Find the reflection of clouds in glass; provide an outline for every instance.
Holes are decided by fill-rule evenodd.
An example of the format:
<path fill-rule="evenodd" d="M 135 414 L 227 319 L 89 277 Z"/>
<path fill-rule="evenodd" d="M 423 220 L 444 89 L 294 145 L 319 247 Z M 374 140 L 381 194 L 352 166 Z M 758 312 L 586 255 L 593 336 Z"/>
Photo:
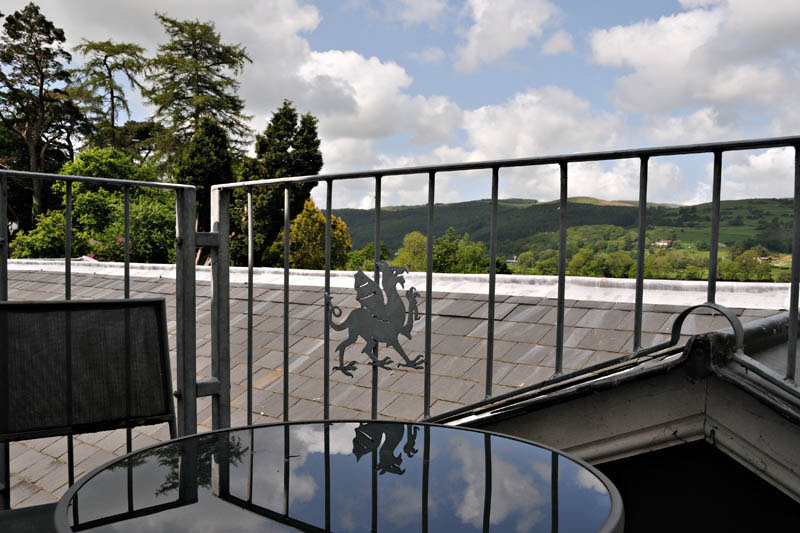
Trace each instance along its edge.
<path fill-rule="evenodd" d="M 576 474 L 574 481 L 576 485 L 584 489 L 590 489 L 602 494 L 606 494 L 607 490 L 602 481 L 591 472 L 583 468 L 579 468 Z"/>
<path fill-rule="evenodd" d="M 324 453 L 324 430 L 321 425 L 301 424 L 292 427 L 292 445 L 293 453 L 299 453 L 303 454 L 312 453 Z M 332 424 L 330 430 L 330 454 L 352 454 L 354 431 L 358 424 Z"/>
<path fill-rule="evenodd" d="M 531 468 L 543 481 L 549 485 L 550 483 L 552 471 L 552 467 L 551 463 L 547 463 L 539 461 L 531 461 Z"/>
<path fill-rule="evenodd" d="M 419 522 L 420 513 L 420 509 L 419 505 L 411 505 L 403 503 L 420 501 L 420 487 L 409 483 L 396 485 L 388 492 L 390 501 L 394 503 L 388 508 L 388 517 L 393 527 L 399 526 L 403 526 Z"/>
<path fill-rule="evenodd" d="M 524 473 L 516 466 L 495 456 L 492 460 L 492 483 L 490 523 L 495 525 L 504 522 L 512 513 L 520 513 L 516 528 L 517 531 L 531 530 L 542 516 L 535 508 L 543 504 L 543 499 L 540 491 L 535 485 L 532 473 Z M 483 448 L 470 443 L 465 442 L 452 448 L 453 456 L 462 466 L 459 473 L 468 486 L 463 494 L 453 494 L 457 515 L 463 522 L 478 528 L 482 527 L 483 519 L 485 484 L 484 470 L 485 466 L 485 454 Z"/>

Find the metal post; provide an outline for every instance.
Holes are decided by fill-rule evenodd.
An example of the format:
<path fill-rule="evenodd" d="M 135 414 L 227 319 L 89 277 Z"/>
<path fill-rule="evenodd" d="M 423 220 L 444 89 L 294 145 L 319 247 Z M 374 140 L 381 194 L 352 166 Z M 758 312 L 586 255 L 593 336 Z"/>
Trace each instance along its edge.
<path fill-rule="evenodd" d="M 66 190 L 65 221 L 65 300 L 71 300 L 71 275 L 72 235 L 72 182 L 67 180 L 65 184 Z"/>
<path fill-rule="evenodd" d="M 796 378 L 796 359 L 798 322 L 798 302 L 799 296 L 798 283 L 800 279 L 800 145 L 795 145 L 794 178 L 794 217 L 793 224 L 792 257 L 789 315 L 789 326 L 786 379 L 795 382 Z"/>
<path fill-rule="evenodd" d="M 325 246 L 325 269 L 324 292 L 325 296 L 324 303 L 324 339 L 323 346 L 324 350 L 323 371 L 323 419 L 328 420 L 330 416 L 330 328 L 329 320 L 330 302 L 331 239 L 332 225 L 332 188 L 333 184 L 332 180 L 326 180 L 326 223 Z M 329 520 L 329 513 L 326 513 L 326 520 Z M 329 427 L 326 424 L 326 436 Z M 326 490 L 326 498 L 329 494 Z M 326 461 L 328 457 L 326 453 Z"/>
<path fill-rule="evenodd" d="M 707 301 L 711 303 L 715 303 L 717 264 L 718 266 L 718 249 L 720 217 L 720 196 L 721 182 L 722 152 L 718 150 L 714 151 L 712 198 L 712 220 L 709 253 L 709 271 L 708 282 Z"/>
<path fill-rule="evenodd" d="M 230 428 L 230 281 L 230 256 L 229 252 L 230 240 L 230 190 L 212 188 L 211 197 L 211 231 L 217 233 L 219 241 L 218 246 L 211 251 L 212 265 L 212 294 L 211 317 L 212 351 L 212 377 L 217 378 L 220 384 L 218 393 L 212 397 L 212 429 Z M 193 396 L 192 404 L 196 403 Z"/>
<path fill-rule="evenodd" d="M 283 420 L 289 422 L 289 307 L 289 296 L 290 242 L 290 200 L 289 183 L 284 186 L 284 247 L 283 249 L 284 259 L 283 263 L 284 269 L 283 317 L 284 321 L 283 336 L 283 369 L 284 373 L 283 388 Z"/>
<path fill-rule="evenodd" d="M 645 156 L 640 159 L 639 201 L 638 222 L 637 269 L 635 303 L 633 350 L 635 352 L 641 349 L 642 319 L 643 321 L 643 284 L 645 259 L 646 219 L 647 186 L 648 176 L 648 164 L 649 158 Z"/>
<path fill-rule="evenodd" d="M 130 189 L 127 185 L 123 187 L 124 194 L 123 205 L 124 228 L 124 299 L 130 299 Z M 127 307 L 125 310 L 125 320 L 126 342 L 125 348 L 126 356 L 126 382 L 127 386 L 126 409 L 127 424 L 131 417 L 130 409 L 132 401 L 132 375 L 130 349 L 130 311 Z M 129 425 L 126 429 L 126 453 L 132 453 L 132 430 Z M 132 503 L 132 488 L 131 483 L 132 469 L 132 465 L 129 460 L 128 464 L 129 486 L 129 498 Z M 134 510 L 131 503 L 130 511 Z"/>
<path fill-rule="evenodd" d="M 430 431 L 431 429 L 429 425 L 425 425 L 423 429 L 424 433 L 423 466 L 422 489 L 422 532 L 427 533 L 428 529 L 429 482 L 430 458 Z"/>
<path fill-rule="evenodd" d="M 376 284 L 380 285 L 380 272 L 378 265 L 380 258 L 380 247 L 381 229 L 380 225 L 381 219 L 381 175 L 375 175 L 375 204 L 374 208 L 375 212 L 374 239 L 374 261 L 375 265 L 374 276 L 374 280 Z M 372 369 L 371 411 L 371 419 L 377 419 L 378 411 L 378 366 L 373 364 Z M 373 350 L 373 355 L 376 361 L 379 356 L 379 350 L 377 341 Z"/>
<path fill-rule="evenodd" d="M 499 167 L 492 167 L 492 186 L 490 232 L 490 258 L 487 331 L 487 349 L 486 372 L 485 394 L 486 400 L 492 396 L 493 368 L 494 323 L 495 315 L 496 254 L 497 228 L 498 197 L 499 175 Z"/>
<path fill-rule="evenodd" d="M 560 375 L 562 372 L 564 340 L 564 320 L 566 269 L 567 214 L 568 202 L 568 169 L 567 162 L 560 162 L 560 194 L 559 217 L 560 222 L 558 287 L 556 334 L 555 375 Z"/>
<path fill-rule="evenodd" d="M 433 264 L 434 224 L 435 186 L 435 172 L 430 172 L 428 182 L 427 228 L 426 249 L 426 280 L 425 343 L 424 395 L 424 418 L 430 417 L 431 389 L 431 355 L 432 343 L 431 339 L 432 331 L 432 280 Z"/>
<path fill-rule="evenodd" d="M 195 304 L 195 245 L 196 193 L 195 188 L 176 190 L 176 311 L 177 333 L 176 337 L 178 426 L 179 436 L 194 434 L 197 430 L 195 338 L 196 317 Z"/>
<path fill-rule="evenodd" d="M 66 192 L 65 219 L 65 300 L 71 300 L 71 266 L 72 244 L 72 182 L 67 180 L 65 184 Z M 66 339 L 65 343 L 66 353 L 66 364 L 65 371 L 67 387 L 67 397 L 65 401 L 68 423 L 71 427 L 73 421 L 72 392 L 72 368 L 71 319 L 70 312 L 66 311 Z M 70 487 L 74 484 L 74 445 L 72 433 L 67 436 L 68 474 L 68 483 Z"/>
<path fill-rule="evenodd" d="M 8 192 L 7 177 L 4 173 L 0 173 L 0 301 L 7 301 L 8 297 L 8 245 L 9 236 L 7 214 L 7 200 Z M 9 443 L 0 443 L 0 488 L 0 510 L 5 510 L 10 508 L 10 460 Z M 2 369 L 5 374 L 8 370 Z"/>
<path fill-rule="evenodd" d="M 8 298 L 8 257 L 9 241 L 10 237 L 8 229 L 7 209 L 8 188 L 7 175 L 0 173 L 0 301 L 6 301 Z"/>
<path fill-rule="evenodd" d="M 254 268 L 254 242 L 253 219 L 252 193 L 248 188 L 247 195 L 247 224 L 248 246 L 248 296 L 247 319 L 248 319 L 247 340 L 247 425 L 252 425 L 253 400 L 253 290 Z"/>

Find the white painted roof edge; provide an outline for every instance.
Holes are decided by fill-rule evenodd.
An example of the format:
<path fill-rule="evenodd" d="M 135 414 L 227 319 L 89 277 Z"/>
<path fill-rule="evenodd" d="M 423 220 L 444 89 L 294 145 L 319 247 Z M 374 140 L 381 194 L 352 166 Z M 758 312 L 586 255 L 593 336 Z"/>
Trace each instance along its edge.
<path fill-rule="evenodd" d="M 716 302 L 732 308 L 788 309 L 790 283 L 725 282 L 718 281 L 716 287 Z M 573 300 L 628 302 L 635 302 L 635 279 L 568 277 L 565 288 L 565 298 Z M 644 280 L 644 303 L 688 306 L 706 302 L 706 281 Z M 496 295 L 557 298 L 557 276 L 496 275 Z M 451 274 L 433 273 L 433 290 L 439 292 L 451 292 L 477 294 L 488 294 L 489 274 Z M 86 257 L 72 260 L 71 268 L 73 273 L 122 276 L 123 262 L 99 262 Z M 64 259 L 11 259 L 8 263 L 10 270 L 64 271 Z M 175 265 L 131 263 L 131 276 L 175 279 Z M 324 271 L 290 269 L 290 283 L 305 286 L 324 286 Z M 283 285 L 283 270 L 279 268 L 254 268 L 254 282 Z M 331 271 L 331 287 L 353 287 L 353 271 Z M 427 289 L 425 272 L 411 272 L 405 275 L 405 288 L 414 287 L 422 291 Z M 247 280 L 247 267 L 231 267 L 230 281 L 244 284 Z M 196 266 L 196 279 L 211 281 L 211 266 Z"/>

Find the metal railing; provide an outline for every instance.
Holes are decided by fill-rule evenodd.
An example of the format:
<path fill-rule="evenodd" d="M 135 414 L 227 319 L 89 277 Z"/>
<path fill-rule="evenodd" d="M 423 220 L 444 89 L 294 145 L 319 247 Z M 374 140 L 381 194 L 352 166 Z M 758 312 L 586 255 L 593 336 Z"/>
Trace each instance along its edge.
<path fill-rule="evenodd" d="M 130 192 L 136 188 L 157 188 L 173 191 L 176 196 L 176 322 L 177 379 L 178 435 L 188 435 L 196 432 L 197 422 L 196 396 L 195 337 L 195 246 L 196 191 L 194 186 L 159 182 L 151 182 L 27 172 L 0 169 L 0 301 L 8 301 L 8 272 L 9 238 L 7 212 L 9 179 L 59 181 L 65 182 L 64 300 L 72 300 L 72 278 L 73 198 L 72 183 L 94 183 L 109 188 L 123 191 L 124 234 L 123 238 L 124 272 L 123 288 L 125 299 L 129 299 L 131 291 L 130 268 Z M 7 485 L 10 473 L 9 443 L 0 443 L 0 486 L 0 509 L 10 508 L 10 491 Z M 70 486 L 74 481 L 73 439 L 70 434 L 67 441 L 68 453 L 68 476 Z M 128 452 L 132 451 L 132 435 L 129 427 L 126 431 L 126 448 Z"/>
<path fill-rule="evenodd" d="M 252 192 L 260 187 L 281 186 L 284 191 L 284 274 L 283 419 L 289 421 L 289 226 L 290 218 L 289 187 L 291 183 L 318 182 L 326 186 L 325 281 L 323 388 L 324 418 L 329 418 L 330 394 L 330 287 L 332 195 L 334 182 L 366 178 L 374 180 L 374 244 L 381 241 L 381 188 L 383 178 L 416 174 L 428 174 L 424 380 L 424 416 L 427 421 L 443 420 L 488 404 L 598 371 L 675 346 L 680 340 L 680 327 L 686 315 L 698 307 L 709 307 L 722 313 L 736 329 L 741 329 L 735 315 L 716 303 L 717 260 L 720 226 L 720 200 L 723 152 L 789 147 L 795 148 L 794 213 L 789 336 L 786 373 L 782 376 L 741 353 L 736 355 L 735 360 L 775 385 L 800 397 L 795 374 L 798 301 L 798 280 L 800 276 L 800 179 L 799 136 L 789 137 L 572 154 L 514 159 L 412 167 L 272 179 L 216 185 L 212 189 L 212 226 L 220 238 L 220 250 L 213 268 L 214 288 L 212 307 L 217 324 L 212 341 L 216 359 L 228 369 L 230 361 L 227 325 L 230 317 L 228 300 L 230 259 L 227 250 L 230 232 L 229 207 L 233 189 L 246 189 L 248 197 L 248 262 L 247 421 L 252 423 L 253 327 L 253 275 Z M 567 220 L 569 172 L 569 164 L 623 159 L 639 159 L 638 238 L 633 343 L 631 353 L 569 373 L 563 372 L 564 348 Z M 555 365 L 553 376 L 547 380 L 500 395 L 492 395 L 498 217 L 498 188 L 501 169 L 559 165 L 560 173 L 558 282 Z M 485 380 L 485 400 L 431 417 L 431 330 L 433 282 L 432 267 L 436 180 L 441 174 L 484 169 L 491 172 L 490 262 Z M 707 301 L 686 310 L 668 341 L 648 347 L 642 346 L 643 297 L 647 218 L 648 166 L 651 158 L 691 154 L 713 154 L 712 212 L 707 290 Z M 378 367 L 372 366 L 372 419 L 378 416 Z M 375 284 L 380 274 L 378 267 L 380 247 L 375 245 Z"/>

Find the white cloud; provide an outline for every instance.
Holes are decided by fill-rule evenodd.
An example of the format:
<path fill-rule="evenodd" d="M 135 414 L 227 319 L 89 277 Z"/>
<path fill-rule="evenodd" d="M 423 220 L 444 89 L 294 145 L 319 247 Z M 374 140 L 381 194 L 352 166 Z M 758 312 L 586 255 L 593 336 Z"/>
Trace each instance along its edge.
<path fill-rule="evenodd" d="M 725 121 L 718 111 L 710 107 L 704 107 L 688 115 L 668 115 L 658 114 L 647 116 L 647 125 L 645 129 L 647 138 L 658 144 L 683 144 L 729 140 L 736 136 L 739 132 L 736 124 Z"/>
<path fill-rule="evenodd" d="M 439 63 L 445 59 L 446 55 L 444 51 L 440 48 L 435 46 L 429 46 L 418 52 L 411 53 L 410 56 L 422 63 L 434 64 Z"/>
<path fill-rule="evenodd" d="M 793 196 L 794 184 L 794 162 L 795 154 L 793 148 L 777 148 L 753 153 L 726 153 L 723 158 L 723 167 L 721 191 L 721 196 L 725 199 L 743 199 L 757 197 L 772 197 L 783 198 Z M 726 163 L 726 158 L 732 159 L 732 163 Z"/>
<path fill-rule="evenodd" d="M 455 68 L 460 71 L 471 72 L 477 69 L 481 64 L 490 62 L 505 55 L 513 50 L 526 47 L 532 37 L 540 38 L 544 24 L 558 16 L 560 12 L 559 8 L 548 0 L 469 0 L 468 4 L 474 24 L 466 31 L 466 42 L 456 50 Z"/>
<path fill-rule="evenodd" d="M 617 79 L 612 95 L 618 105 L 634 111 L 659 112 L 691 106 L 711 106 L 720 112 L 745 114 L 748 109 L 778 113 L 793 101 L 799 76 L 793 59 L 800 44 L 800 35 L 796 30 L 800 22 L 800 3 L 793 0 L 777 0 L 759 3 L 741 0 L 728 0 L 724 2 L 683 2 L 688 11 L 638 23 L 593 31 L 589 38 L 595 61 L 602 65 L 630 68 L 631 72 Z"/>
<path fill-rule="evenodd" d="M 443 13 L 447 5 L 446 1 L 442 0 L 396 0 L 387 4 L 387 10 L 396 11 L 396 16 L 405 22 L 411 24 L 419 24 L 421 23 L 434 24 Z"/>
<path fill-rule="evenodd" d="M 547 55 L 557 55 L 573 51 L 573 43 L 571 34 L 563 30 L 559 30 L 552 35 L 542 46 L 542 54 Z"/>

